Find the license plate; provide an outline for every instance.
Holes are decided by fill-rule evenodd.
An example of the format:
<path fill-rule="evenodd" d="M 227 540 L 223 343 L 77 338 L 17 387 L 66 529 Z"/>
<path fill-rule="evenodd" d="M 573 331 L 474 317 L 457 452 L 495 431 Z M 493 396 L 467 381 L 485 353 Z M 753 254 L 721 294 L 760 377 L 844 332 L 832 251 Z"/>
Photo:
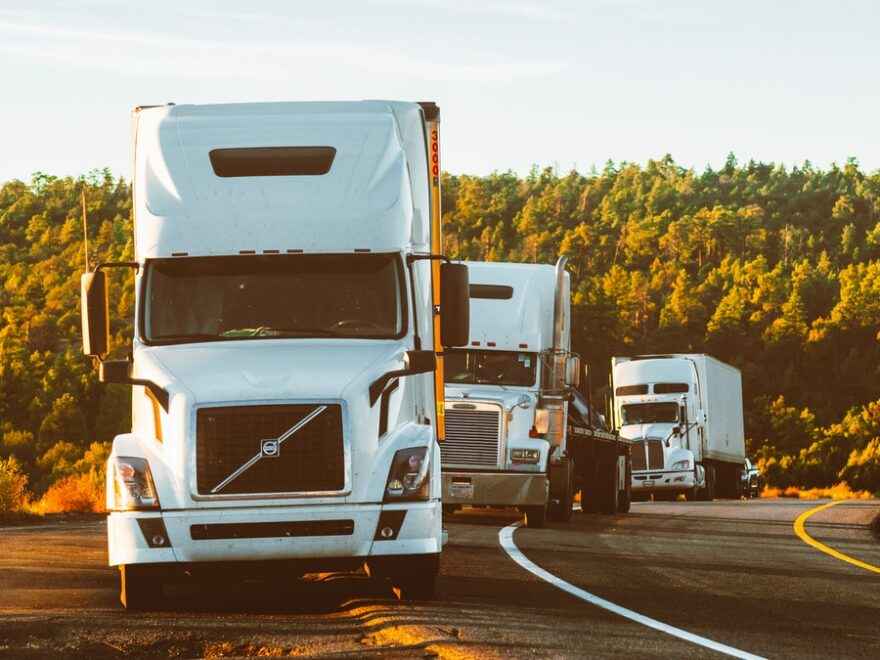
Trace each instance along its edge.
<path fill-rule="evenodd" d="M 642 483 L 644 487 L 650 487 L 654 485 L 654 481 L 652 480 L 646 480 L 642 482 Z"/>
<path fill-rule="evenodd" d="M 453 497 L 461 499 L 473 499 L 474 491 L 472 482 L 452 482 L 450 490 Z"/>

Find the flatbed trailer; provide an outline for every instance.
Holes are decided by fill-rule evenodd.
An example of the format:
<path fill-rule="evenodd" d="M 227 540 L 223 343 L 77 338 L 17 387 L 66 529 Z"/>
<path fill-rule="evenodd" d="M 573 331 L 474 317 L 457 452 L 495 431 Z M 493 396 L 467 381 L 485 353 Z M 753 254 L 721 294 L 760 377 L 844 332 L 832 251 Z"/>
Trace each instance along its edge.
<path fill-rule="evenodd" d="M 582 511 L 607 514 L 629 512 L 631 499 L 632 465 L 631 453 L 632 441 L 621 437 L 618 433 L 592 428 L 574 412 L 570 410 L 567 428 L 567 453 L 574 463 L 574 492 L 580 494 Z"/>

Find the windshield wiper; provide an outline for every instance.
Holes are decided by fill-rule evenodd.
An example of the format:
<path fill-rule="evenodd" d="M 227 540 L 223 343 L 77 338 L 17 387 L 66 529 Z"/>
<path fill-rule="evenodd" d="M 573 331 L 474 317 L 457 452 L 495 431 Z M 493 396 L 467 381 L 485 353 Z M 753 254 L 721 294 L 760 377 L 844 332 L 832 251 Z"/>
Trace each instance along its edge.
<path fill-rule="evenodd" d="M 149 338 L 153 341 L 178 341 L 182 340 L 203 341 L 208 341 L 222 339 L 223 337 L 215 334 L 196 333 L 192 334 L 178 334 L 162 335 Z"/>
<path fill-rule="evenodd" d="M 244 328 L 229 330 L 222 333 L 222 337 L 260 337 L 283 336 L 291 335 L 298 336 L 339 337 L 339 333 L 326 328 L 300 327 L 293 327 L 289 328 L 268 326 L 262 326 L 255 328 Z"/>

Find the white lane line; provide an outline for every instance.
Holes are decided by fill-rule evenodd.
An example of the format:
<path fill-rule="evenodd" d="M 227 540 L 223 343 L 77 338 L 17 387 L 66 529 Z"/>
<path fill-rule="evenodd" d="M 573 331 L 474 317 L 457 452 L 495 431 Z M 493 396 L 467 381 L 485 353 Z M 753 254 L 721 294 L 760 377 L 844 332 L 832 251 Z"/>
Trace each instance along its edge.
<path fill-rule="evenodd" d="M 558 588 L 586 602 L 619 615 L 635 622 L 681 639 L 733 657 L 752 660 L 766 660 L 761 656 L 755 655 L 697 635 L 664 623 L 615 604 L 571 584 L 554 575 L 537 565 L 525 556 L 515 544 L 513 539 L 514 533 L 521 523 L 517 522 L 502 528 L 499 532 L 499 543 L 512 560 L 531 573 Z"/>

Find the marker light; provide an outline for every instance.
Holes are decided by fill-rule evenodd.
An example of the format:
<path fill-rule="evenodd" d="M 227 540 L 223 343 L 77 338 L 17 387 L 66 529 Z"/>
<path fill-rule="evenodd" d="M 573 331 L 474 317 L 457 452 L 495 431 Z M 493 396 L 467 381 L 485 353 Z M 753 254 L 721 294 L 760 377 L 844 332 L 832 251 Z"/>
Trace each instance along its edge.
<path fill-rule="evenodd" d="M 116 457 L 111 458 L 111 467 L 113 472 L 114 510 L 145 510 L 158 509 L 160 505 L 148 463 L 145 459 L 133 457 Z"/>

